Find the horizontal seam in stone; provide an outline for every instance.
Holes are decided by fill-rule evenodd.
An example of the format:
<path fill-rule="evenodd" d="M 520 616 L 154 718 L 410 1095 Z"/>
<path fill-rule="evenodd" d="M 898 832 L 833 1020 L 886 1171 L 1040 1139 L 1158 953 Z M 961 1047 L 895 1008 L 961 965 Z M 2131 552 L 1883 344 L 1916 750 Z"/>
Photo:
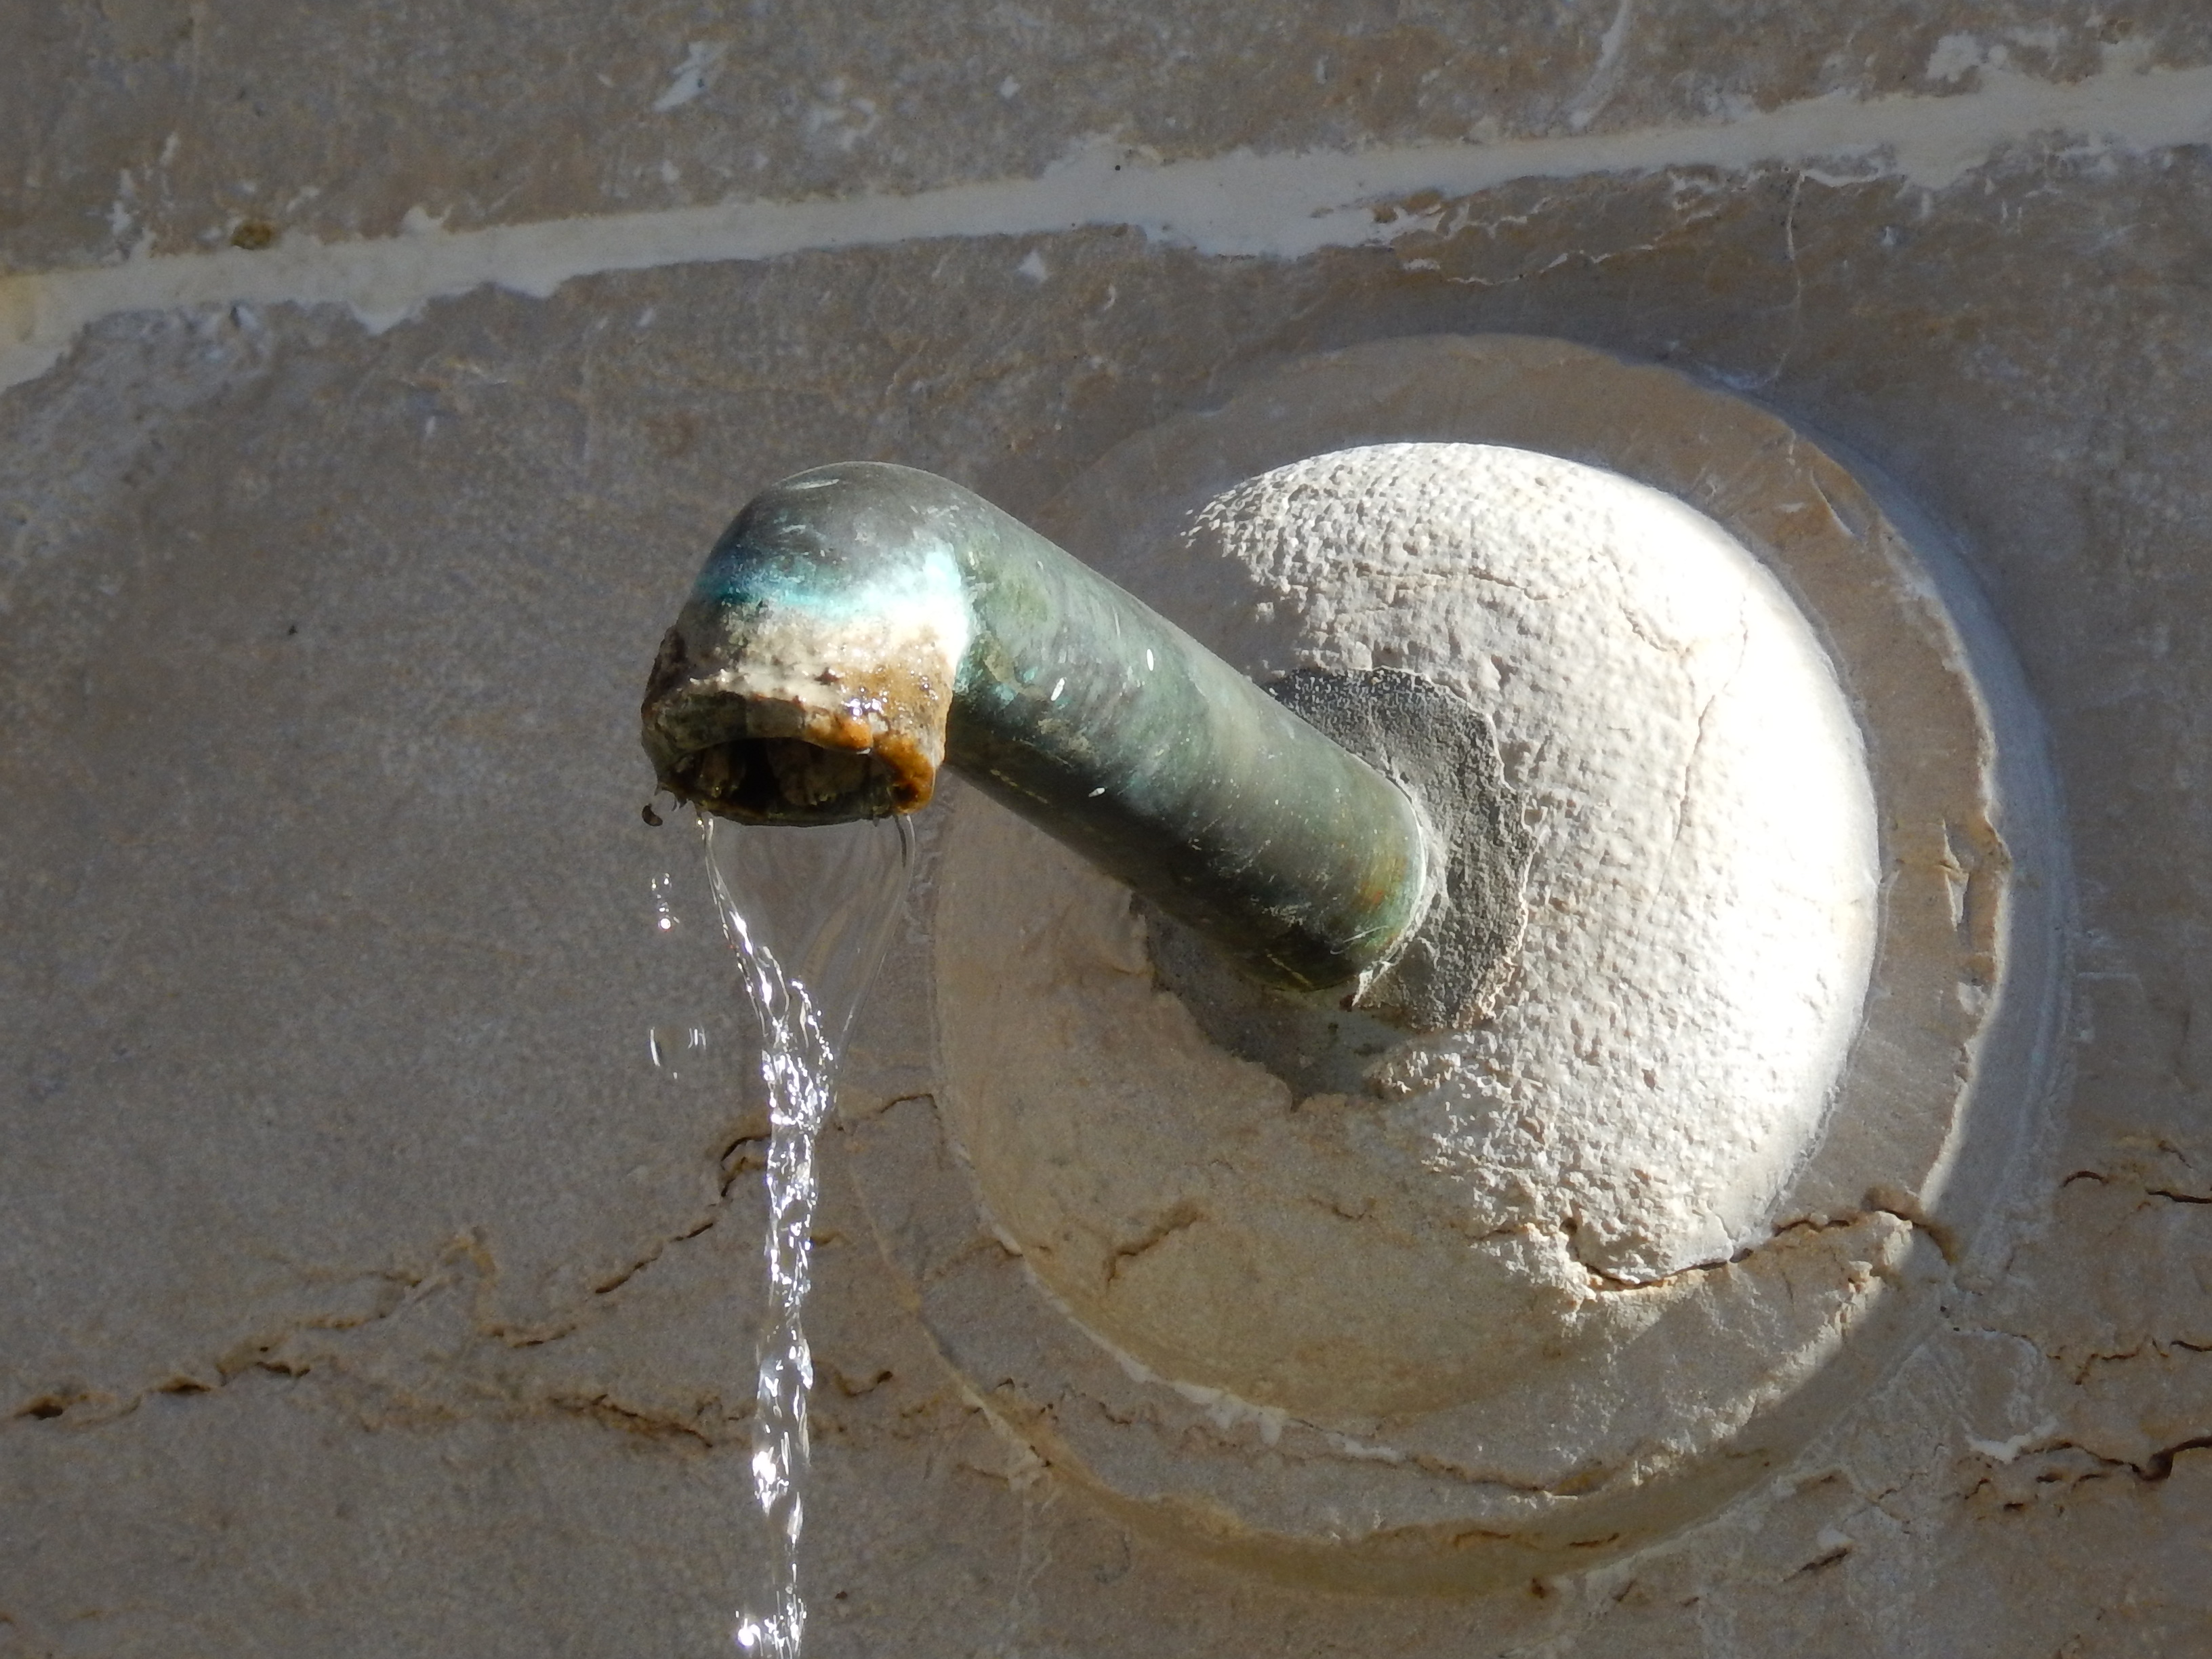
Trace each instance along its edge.
<path fill-rule="evenodd" d="M 1120 226 L 1212 256 L 1297 258 L 1328 248 L 1382 246 L 1437 226 L 1446 208 L 1379 215 L 1375 207 L 1425 196 L 1457 199 L 1517 181 L 1708 168 L 1730 171 L 1842 162 L 1854 169 L 1835 183 L 1895 177 L 1930 190 L 1954 184 L 2012 144 L 2058 134 L 2141 152 L 2212 140 L 2212 65 L 2149 70 L 2118 48 L 2097 74 L 2062 83 L 1984 65 L 1973 92 L 1856 100 L 1832 94 L 1713 124 L 1477 143 L 1425 143 L 1336 152 L 1226 155 L 1160 163 L 1123 146 L 1094 141 L 1036 177 L 961 183 L 919 192 L 802 201 L 755 201 L 503 225 L 451 233 L 423 218 L 398 235 L 329 244 L 301 236 L 264 249 L 146 257 L 112 264 L 0 277 L 0 390 L 43 374 L 88 325 L 116 313 L 233 304 L 343 305 L 374 331 L 408 320 L 429 301 L 489 285 L 543 298 L 574 277 L 697 263 L 757 261 L 799 253 L 947 239 L 1031 236 Z"/>

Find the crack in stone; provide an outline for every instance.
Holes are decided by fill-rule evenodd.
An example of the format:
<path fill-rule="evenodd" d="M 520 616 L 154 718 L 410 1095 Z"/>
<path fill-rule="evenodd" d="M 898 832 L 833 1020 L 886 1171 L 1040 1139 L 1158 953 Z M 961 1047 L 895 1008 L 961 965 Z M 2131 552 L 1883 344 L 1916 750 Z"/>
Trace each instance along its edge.
<path fill-rule="evenodd" d="M 646 1255 L 591 1286 L 594 1296 L 607 1296 L 617 1291 L 660 1259 L 671 1247 L 699 1237 L 716 1226 L 721 1218 L 720 1212 L 710 1212 L 689 1230 L 672 1235 L 659 1242 Z"/>
<path fill-rule="evenodd" d="M 1856 1546 L 1849 1542 L 1831 1548 L 1796 1569 L 1789 1577 L 1800 1577 L 1825 1570 L 1843 1561 L 1854 1552 Z"/>
<path fill-rule="evenodd" d="M 1601 251 L 1576 247 L 1559 251 L 1542 264 L 1495 277 L 1445 270 L 1441 256 L 1478 246 L 1498 247 L 1501 230 L 1533 226 L 1554 210 L 1575 211 L 1581 204 L 1547 193 L 1522 213 L 1497 215 L 1478 221 L 1475 208 L 1480 196 L 1464 197 L 1431 216 L 1415 213 L 1408 202 L 1379 205 L 1376 213 L 1412 216 L 1417 222 L 1399 232 L 1389 244 L 1406 270 L 1430 274 L 1447 283 L 1483 289 L 1507 288 L 1537 281 L 1572 263 L 1595 271 L 1619 260 L 1668 252 L 1695 239 L 1723 210 L 1718 205 L 1686 212 L 1670 201 L 1674 218 L 1653 238 Z M 1677 192 L 1685 179 L 1710 177 L 1709 170 L 1670 168 L 1664 176 Z M 1764 176 L 1766 168 L 1748 175 L 1753 181 Z M 1480 246 L 1470 240 L 1479 233 L 1485 239 Z M 1417 222 L 1425 216 L 1434 220 L 1424 227 Z"/>
<path fill-rule="evenodd" d="M 2212 1342 L 2197 1342 L 2178 1337 L 2147 1337 L 2133 1347 L 2117 1351 L 2094 1351 L 2082 1357 L 2069 1382 L 2075 1387 L 2085 1387 L 2089 1373 L 2101 1366 L 2116 1365 L 2149 1356 L 2165 1359 L 2179 1353 L 2212 1354 Z"/>
<path fill-rule="evenodd" d="M 1954 1229 L 1928 1213 L 1915 1195 L 1887 1186 L 1869 1192 L 1864 1201 L 1864 1212 L 1889 1214 L 1926 1237 L 1934 1244 L 1948 1267 L 1956 1269 L 1964 1254 L 1964 1242 Z"/>
<path fill-rule="evenodd" d="M 549 1409 L 663 1443 L 693 1443 L 684 1449 L 716 1450 L 721 1442 L 702 1428 L 698 1419 L 686 1419 L 669 1413 L 651 1412 L 620 1404 L 604 1391 L 596 1395 L 558 1394 L 547 1395 L 543 1403 Z M 724 1422 L 741 1421 L 750 1414 L 750 1405 L 740 1413 L 724 1413 Z"/>
<path fill-rule="evenodd" d="M 2065 1482 L 2069 1486 L 2102 1474 L 2126 1472 L 2145 1485 L 2162 1483 L 2172 1475 L 2178 1458 L 2191 1451 L 2212 1451 L 2212 1433 L 2190 1436 L 2150 1452 L 2140 1463 L 2128 1459 L 2106 1455 L 2069 1438 L 2053 1438 L 2033 1447 L 2033 1455 L 2045 1458 L 2061 1452 L 2074 1452 L 2097 1466 L 2095 1470 Z M 2065 1479 L 2063 1474 L 2037 1475 L 2039 1484 L 2054 1484 Z M 1965 1495 L 1970 1498 L 1992 1484 L 1986 1476 Z"/>
<path fill-rule="evenodd" d="M 91 1418 L 75 1418 L 62 1425 L 80 1430 L 106 1426 L 135 1412 L 146 1398 L 155 1395 L 214 1396 L 245 1377 L 268 1376 L 377 1400 L 416 1420 L 460 1422 L 482 1414 L 517 1419 L 546 1412 L 588 1421 L 672 1445 L 688 1441 L 706 1450 L 718 1449 L 726 1437 L 714 1433 L 709 1425 L 738 1425 L 750 1419 L 755 1407 L 750 1399 L 730 1405 L 716 1396 L 702 1400 L 691 1414 L 623 1403 L 610 1390 L 549 1389 L 533 1398 L 521 1397 L 478 1381 L 472 1389 L 478 1403 L 493 1407 L 488 1414 L 471 1410 L 467 1404 L 433 1398 L 389 1379 L 365 1374 L 336 1354 L 309 1358 L 267 1353 L 246 1364 L 226 1370 L 220 1383 L 210 1384 L 190 1378 L 173 1378 Z M 41 1395 L 12 1414 L 17 1418 L 59 1422 L 95 1395 Z M 387 1425 L 385 1416 L 363 1413 L 361 1425 L 373 1433 Z"/>
<path fill-rule="evenodd" d="M 1928 1237 L 1949 1264 L 1956 1236 L 1932 1221 L 1901 1195 L 1891 1194 L 1895 1202 L 1868 1202 L 1863 1207 L 1851 1211 L 1803 1216 L 1775 1225 L 1767 1236 L 1741 1247 L 1725 1259 L 1689 1264 L 1658 1277 L 1630 1280 L 1608 1274 L 1575 1258 L 1589 1273 L 1590 1288 L 1600 1294 L 1623 1295 L 1668 1287 L 1680 1281 L 1741 1266 L 1790 1234 L 1826 1232 L 1850 1229 L 1875 1215 L 1887 1215 Z M 1571 1255 L 1573 1229 L 1532 1222 L 1500 1229 L 1494 1231 L 1548 1232 L 1567 1240 Z M 1880 1264 L 1868 1264 L 1880 1275 Z"/>
<path fill-rule="evenodd" d="M 234 1343 L 203 1365 L 172 1367 L 161 1380 L 125 1395 L 78 1383 L 43 1389 L 8 1413 L 9 1419 L 89 1429 L 127 1417 L 150 1396 L 209 1396 L 256 1372 L 295 1377 L 307 1375 L 325 1362 L 343 1371 L 342 1362 L 300 1359 L 283 1352 L 294 1339 L 313 1333 L 350 1334 L 390 1321 L 447 1289 L 465 1292 L 468 1305 L 466 1324 L 471 1336 L 516 1352 L 558 1342 L 584 1328 L 586 1319 L 570 1318 L 531 1326 L 512 1324 L 490 1316 L 484 1301 L 501 1274 L 498 1263 L 478 1231 L 472 1230 L 447 1241 L 425 1268 L 386 1268 L 363 1277 L 383 1281 L 374 1304 L 368 1311 L 330 1311 L 298 1317 Z M 593 1287 L 594 1297 L 611 1296 L 671 1248 L 709 1231 L 720 1218 L 717 1212 L 688 1231 L 665 1238 L 639 1261 Z"/>
<path fill-rule="evenodd" d="M 127 1417 L 149 1396 L 209 1395 L 256 1370 L 296 1376 L 276 1354 L 292 1338 L 311 1332 L 351 1332 L 392 1317 L 459 1279 L 451 1270 L 465 1262 L 474 1273 L 470 1326 L 473 1334 L 519 1352 L 557 1342 L 584 1328 L 584 1317 L 556 1318 L 536 1325 L 513 1324 L 491 1318 L 483 1305 L 487 1293 L 500 1277 L 500 1267 L 479 1230 L 471 1229 L 447 1242 L 424 1268 L 387 1267 L 349 1277 L 383 1282 L 368 1312 L 337 1311 L 309 1314 L 234 1344 L 215 1358 L 202 1372 L 175 1367 L 164 1380 L 126 1394 L 82 1385 L 44 1389 L 5 1413 L 8 1419 L 51 1423 L 67 1418 L 70 1428 L 85 1428 Z M 720 1201 L 683 1230 L 667 1234 L 636 1259 L 592 1283 L 593 1299 L 612 1297 L 676 1246 L 710 1232 L 727 1212 L 727 1202 L 741 1179 L 759 1164 L 748 1161 L 745 1150 L 769 1139 L 745 1124 L 715 1157 Z M 835 1243 L 834 1235 L 817 1235 L 817 1243 Z"/>
<path fill-rule="evenodd" d="M 1173 1206 L 1162 1219 L 1134 1241 L 1115 1246 L 1107 1265 L 1106 1283 L 1110 1285 L 1119 1279 L 1124 1264 L 1146 1254 L 1171 1237 L 1207 1219 L 1203 1209 L 1188 1200 Z"/>

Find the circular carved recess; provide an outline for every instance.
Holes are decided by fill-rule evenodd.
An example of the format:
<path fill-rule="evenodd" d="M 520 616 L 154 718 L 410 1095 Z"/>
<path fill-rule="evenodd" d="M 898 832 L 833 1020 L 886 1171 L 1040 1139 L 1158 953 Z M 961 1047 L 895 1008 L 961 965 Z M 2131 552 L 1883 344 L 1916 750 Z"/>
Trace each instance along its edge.
<path fill-rule="evenodd" d="M 1504 954 L 1492 894 L 1483 992 L 1410 1020 L 1243 988 L 1107 878 L 977 795 L 961 794 L 933 886 L 940 1087 L 854 1127 L 862 1192 L 940 1350 L 1007 1427 L 1138 1524 L 1255 1567 L 1370 1587 L 1477 1587 L 1583 1565 L 1681 1527 L 1786 1460 L 1905 1352 L 1973 1252 L 2008 1160 L 2036 1116 L 2057 1006 L 2064 866 L 2033 719 L 2004 651 L 1936 541 L 1776 416 L 1674 374 L 1552 341 L 1475 337 L 1387 342 L 1294 364 L 1214 413 L 1175 420 L 1106 456 L 1039 526 L 1251 674 L 1415 675 L 1486 723 L 1520 830 L 1492 845 L 1527 850 L 1522 933 Z"/>

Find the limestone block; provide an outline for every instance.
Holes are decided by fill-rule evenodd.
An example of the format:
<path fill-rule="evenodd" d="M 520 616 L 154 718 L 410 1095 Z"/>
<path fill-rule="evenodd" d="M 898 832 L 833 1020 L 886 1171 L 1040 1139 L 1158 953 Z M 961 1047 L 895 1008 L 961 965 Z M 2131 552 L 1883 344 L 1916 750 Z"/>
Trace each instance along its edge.
<path fill-rule="evenodd" d="M 406 6 L 53 4 L 0 4 L 0 264 L 142 286 L 0 405 L 0 1654 L 726 1653 L 752 1299 L 744 1100 L 656 1079 L 640 1023 L 694 1012 L 624 993 L 660 851 L 639 823 L 633 684 L 670 602 L 738 503 L 775 477 L 850 456 L 929 466 L 1031 518 L 1115 446 L 1321 350 L 1438 332 L 1559 336 L 1727 386 L 1873 461 L 1954 539 L 2047 720 L 2080 885 L 2079 956 L 2056 1125 L 1995 1193 L 1929 1340 L 1823 1436 L 1710 1521 L 1636 1557 L 1470 1598 L 1345 1596 L 1208 1564 L 1163 1545 L 1006 1437 L 934 1344 L 903 1262 L 957 1234 L 978 1268 L 1005 1247 L 910 1181 L 892 1266 L 842 1175 L 878 1123 L 934 1119 L 928 940 L 910 941 L 853 1073 L 819 1260 L 817 1493 L 807 1557 L 817 1654 L 1722 1655 L 2189 1654 L 2203 1647 L 2207 1308 L 2206 948 L 2209 468 L 2201 405 L 2212 361 L 2200 289 L 2212 174 L 2137 63 L 2203 74 L 2212 22 L 2195 0 L 2014 16 L 1964 0 L 1844 11 L 1639 0 L 1633 8 L 1268 10 L 691 13 Z M 408 289 L 366 329 L 330 270 L 482 257 L 461 286 Z M 659 210 L 719 210 L 735 231 L 685 264 Z M 522 257 L 438 241 L 439 221 L 529 231 Z M 172 289 L 160 253 L 227 247 L 221 281 Z M 1206 1446 L 1229 1432 L 1188 1400 L 1166 1444 Z M 1912 868 L 1941 887 L 1956 853 L 1936 842 Z M 629 259 L 546 270 L 579 243 Z M 1176 584 L 1127 574 L 1170 611 Z"/>

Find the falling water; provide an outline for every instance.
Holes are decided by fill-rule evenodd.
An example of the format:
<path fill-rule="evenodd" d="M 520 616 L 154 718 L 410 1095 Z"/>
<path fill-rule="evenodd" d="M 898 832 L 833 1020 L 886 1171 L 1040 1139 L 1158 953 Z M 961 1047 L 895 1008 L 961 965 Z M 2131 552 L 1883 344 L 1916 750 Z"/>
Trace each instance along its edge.
<path fill-rule="evenodd" d="M 767 1534 L 768 1583 L 738 1614 L 733 1639 L 743 1652 L 769 1659 L 799 1659 L 805 1613 L 796 1570 L 809 1452 L 806 1397 L 813 1373 L 802 1322 L 817 1188 L 814 1146 L 830 1109 L 835 1070 L 847 1028 L 882 954 L 907 884 L 914 844 L 904 818 L 803 830 L 751 830 L 701 815 L 707 874 L 728 945 L 736 955 L 761 1033 L 761 1073 L 766 1085 L 771 1128 L 765 1252 L 769 1307 L 758 1344 L 751 1464 L 753 1490 Z M 654 1060 L 661 1064 L 662 1037 L 654 1036 Z"/>

